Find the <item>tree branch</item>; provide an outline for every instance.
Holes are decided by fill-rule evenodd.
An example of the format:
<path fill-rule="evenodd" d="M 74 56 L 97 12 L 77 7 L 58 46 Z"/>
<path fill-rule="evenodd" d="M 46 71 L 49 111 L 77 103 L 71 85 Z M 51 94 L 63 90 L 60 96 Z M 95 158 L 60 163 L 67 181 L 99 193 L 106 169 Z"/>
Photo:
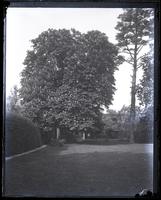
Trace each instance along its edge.
<path fill-rule="evenodd" d="M 133 54 L 131 52 L 128 46 L 127 41 L 126 42 L 126 47 L 127 49 L 126 50 L 128 51 L 130 56 L 133 61 L 134 59 Z"/>
<path fill-rule="evenodd" d="M 139 54 L 139 53 L 142 49 L 144 46 L 145 45 L 140 45 L 137 49 L 137 54 Z"/>
<path fill-rule="evenodd" d="M 129 54 L 128 50 L 127 52 L 126 50 L 126 48 L 124 52 L 124 53 Z"/>
<path fill-rule="evenodd" d="M 145 55 L 139 57 L 138 56 L 137 61 L 142 58 L 144 58 Z"/>
<path fill-rule="evenodd" d="M 136 69 L 138 69 L 142 66 L 140 64 L 139 67 L 138 65 Z"/>
<path fill-rule="evenodd" d="M 126 62 L 132 65 L 133 65 L 133 62 L 128 61 L 130 60 L 125 60 Z"/>

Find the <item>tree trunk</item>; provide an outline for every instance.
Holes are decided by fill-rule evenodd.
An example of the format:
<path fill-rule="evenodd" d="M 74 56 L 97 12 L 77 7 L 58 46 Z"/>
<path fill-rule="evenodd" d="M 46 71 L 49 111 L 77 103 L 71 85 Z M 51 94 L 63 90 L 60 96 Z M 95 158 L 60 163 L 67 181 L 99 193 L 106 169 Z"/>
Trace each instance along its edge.
<path fill-rule="evenodd" d="M 82 139 L 85 140 L 86 139 L 86 135 L 84 131 L 83 134 L 83 135 Z"/>
<path fill-rule="evenodd" d="M 130 130 L 130 143 L 134 143 L 134 131 L 135 117 L 136 113 L 135 112 L 135 103 L 136 99 L 135 101 L 136 86 L 136 71 L 134 68 L 133 73 L 132 81 L 131 96 L 131 103 L 130 118 L 130 125 L 131 123 Z"/>
<path fill-rule="evenodd" d="M 137 65 L 137 44 L 135 44 L 134 57 L 133 73 L 132 78 L 131 96 L 131 102 L 130 117 L 130 125 L 131 123 L 130 130 L 130 137 L 129 141 L 130 143 L 134 143 L 134 139 L 135 123 L 135 119 L 136 113 L 135 109 L 136 97 L 136 81 Z"/>
<path fill-rule="evenodd" d="M 56 139 L 58 140 L 60 137 L 60 129 L 58 127 L 56 130 Z"/>

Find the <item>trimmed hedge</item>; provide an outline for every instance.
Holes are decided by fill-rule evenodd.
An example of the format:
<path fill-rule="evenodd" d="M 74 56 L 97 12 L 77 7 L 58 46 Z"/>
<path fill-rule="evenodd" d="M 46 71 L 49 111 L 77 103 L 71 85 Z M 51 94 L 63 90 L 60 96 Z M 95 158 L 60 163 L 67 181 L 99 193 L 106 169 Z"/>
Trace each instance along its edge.
<path fill-rule="evenodd" d="M 12 113 L 8 113 L 6 116 L 5 127 L 5 154 L 6 156 L 10 156 L 28 151 L 36 148 L 42 146 L 41 137 L 39 130 L 36 126 L 34 126 L 32 122 L 29 121 L 29 120 L 17 115 Z"/>

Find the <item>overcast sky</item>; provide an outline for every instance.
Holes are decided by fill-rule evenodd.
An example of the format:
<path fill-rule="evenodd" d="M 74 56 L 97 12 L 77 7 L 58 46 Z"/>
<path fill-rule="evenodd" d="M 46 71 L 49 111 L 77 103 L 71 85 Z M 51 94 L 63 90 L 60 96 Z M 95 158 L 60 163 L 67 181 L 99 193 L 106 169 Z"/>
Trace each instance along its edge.
<path fill-rule="evenodd" d="M 19 85 L 20 77 L 19 75 L 24 67 L 23 62 L 25 58 L 27 49 L 30 49 L 30 40 L 36 38 L 41 32 L 45 31 L 49 28 L 58 29 L 64 28 L 69 29 L 74 28 L 81 32 L 86 32 L 92 30 L 98 30 L 105 33 L 108 37 L 110 42 L 114 43 L 118 42 L 115 39 L 116 32 L 115 27 L 117 23 L 118 19 L 117 18 L 120 13 L 122 13 L 122 9 L 114 8 L 49 8 L 9 8 L 7 11 L 7 25 L 6 48 L 6 92 L 7 96 L 14 85 Z M 119 66 L 119 70 L 115 72 L 116 86 L 117 90 L 114 97 L 113 105 L 110 106 L 111 109 L 115 109 L 117 110 L 121 109 L 123 105 L 130 105 L 130 97 L 131 75 L 131 66 L 125 63 Z"/>

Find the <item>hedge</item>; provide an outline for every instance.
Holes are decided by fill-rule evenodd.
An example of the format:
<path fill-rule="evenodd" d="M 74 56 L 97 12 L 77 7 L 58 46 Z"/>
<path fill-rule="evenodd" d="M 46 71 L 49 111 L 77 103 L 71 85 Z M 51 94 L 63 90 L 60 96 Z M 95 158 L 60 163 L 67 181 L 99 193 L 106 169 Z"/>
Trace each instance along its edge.
<path fill-rule="evenodd" d="M 8 113 L 6 116 L 5 125 L 5 154 L 6 156 L 10 156 L 32 150 L 36 148 L 41 146 L 42 144 L 41 140 L 41 136 L 38 128 L 32 123 L 27 119 L 23 118 L 23 117 L 12 113 Z"/>

